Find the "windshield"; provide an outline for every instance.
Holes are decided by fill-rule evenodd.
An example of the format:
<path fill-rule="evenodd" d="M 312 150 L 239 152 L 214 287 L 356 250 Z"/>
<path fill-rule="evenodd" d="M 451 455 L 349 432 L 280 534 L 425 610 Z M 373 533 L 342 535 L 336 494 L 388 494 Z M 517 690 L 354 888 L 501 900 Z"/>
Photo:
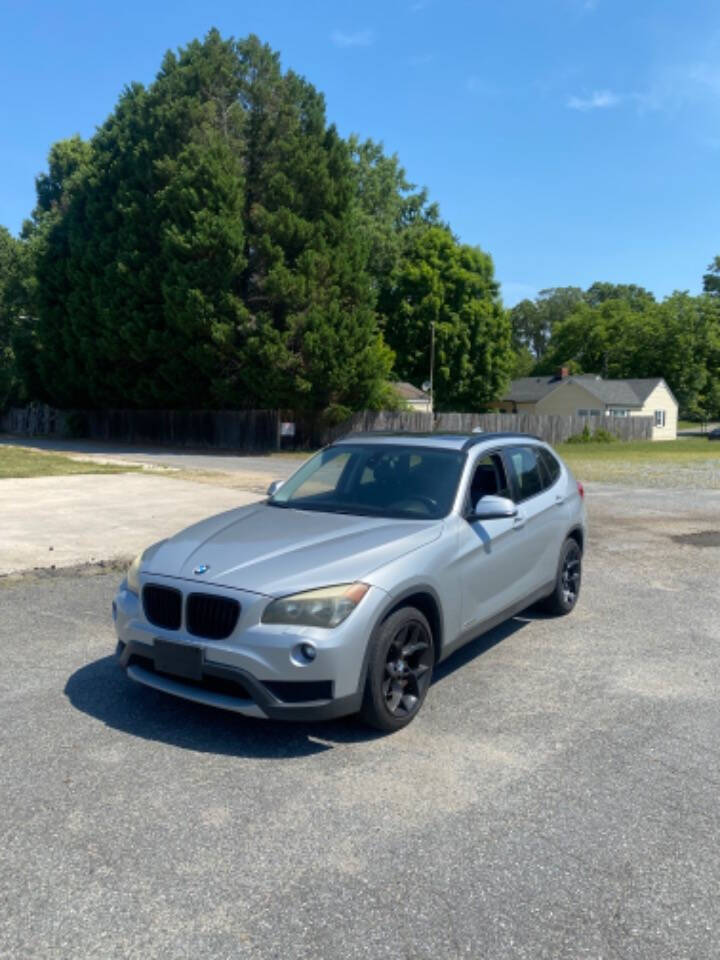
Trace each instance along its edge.
<path fill-rule="evenodd" d="M 461 451 L 391 444 L 339 444 L 322 451 L 310 460 L 268 500 L 271 506 L 328 512 L 410 519 L 438 519 L 447 515 L 452 507 L 465 457 Z"/>

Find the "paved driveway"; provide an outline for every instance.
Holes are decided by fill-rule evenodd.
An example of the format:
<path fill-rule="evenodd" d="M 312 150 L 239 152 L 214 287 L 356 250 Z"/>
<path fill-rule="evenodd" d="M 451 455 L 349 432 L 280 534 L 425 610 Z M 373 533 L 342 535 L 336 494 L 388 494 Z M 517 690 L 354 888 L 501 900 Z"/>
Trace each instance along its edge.
<path fill-rule="evenodd" d="M 130 558 L 147 546 L 211 515 L 256 501 L 259 493 L 189 482 L 165 476 L 149 475 L 140 473 L 0 479 L 0 577 L 19 571 Z"/>
<path fill-rule="evenodd" d="M 562 621 L 520 617 L 466 648 L 441 667 L 419 719 L 393 737 L 375 737 L 351 721 L 295 726 L 253 721 L 188 704 L 132 684 L 113 666 L 109 613 L 114 577 L 66 577 L 0 588 L 0 801 L 4 815 L 0 824 L 0 956 L 15 958 L 374 958 L 528 960 L 713 958 L 720 942 L 720 861 L 716 840 L 720 826 L 720 645 L 719 552 L 712 535 L 720 529 L 719 495 L 688 498 L 601 489 L 591 491 L 593 528 L 581 605 Z"/>

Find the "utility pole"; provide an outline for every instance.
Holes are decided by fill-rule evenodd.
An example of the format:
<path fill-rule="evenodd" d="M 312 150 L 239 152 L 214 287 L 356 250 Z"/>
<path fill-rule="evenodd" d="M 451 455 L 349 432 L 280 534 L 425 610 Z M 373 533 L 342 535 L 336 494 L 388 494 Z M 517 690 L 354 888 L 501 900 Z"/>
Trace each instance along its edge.
<path fill-rule="evenodd" d="M 430 368 L 430 387 L 429 394 L 430 392 L 431 413 L 434 414 L 434 395 L 433 390 L 434 368 L 435 336 L 435 323 L 431 321 L 431 345 Z"/>

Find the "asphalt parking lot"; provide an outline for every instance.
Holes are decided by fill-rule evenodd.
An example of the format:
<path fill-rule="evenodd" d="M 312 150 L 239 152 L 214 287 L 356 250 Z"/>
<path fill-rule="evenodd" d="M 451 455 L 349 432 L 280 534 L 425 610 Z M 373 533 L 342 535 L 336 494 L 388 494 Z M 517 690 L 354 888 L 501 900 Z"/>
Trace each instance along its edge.
<path fill-rule="evenodd" d="M 470 957 L 474 960 L 618 958 L 716 958 L 720 939 L 720 742 L 720 493 L 634 490 L 589 488 L 592 529 L 580 606 L 565 620 L 520 617 L 469 645 L 440 667 L 422 712 L 409 729 L 383 739 L 350 720 L 300 727 L 251 720 L 192 705 L 134 685 L 114 666 L 110 607 L 117 575 L 32 579 L 0 588 L 0 748 L 1 772 L 0 956 L 15 958 L 428 958 Z"/>

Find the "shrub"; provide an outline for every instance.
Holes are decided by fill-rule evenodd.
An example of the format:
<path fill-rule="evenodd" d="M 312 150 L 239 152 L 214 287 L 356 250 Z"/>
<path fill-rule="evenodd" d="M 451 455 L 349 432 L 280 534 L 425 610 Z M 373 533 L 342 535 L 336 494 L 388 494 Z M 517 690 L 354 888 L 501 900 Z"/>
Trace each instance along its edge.
<path fill-rule="evenodd" d="M 589 427 L 589 424 L 586 423 L 581 433 L 571 435 L 566 442 L 571 443 L 586 443 L 591 442 L 592 438 Z"/>
<path fill-rule="evenodd" d="M 594 433 L 590 432 L 589 424 L 586 423 L 581 433 L 571 435 L 566 442 L 571 444 L 586 443 L 608 443 L 617 441 L 617 437 L 606 429 L 601 427 L 596 429 Z"/>
<path fill-rule="evenodd" d="M 593 442 L 609 443 L 617 441 L 617 437 L 605 428 L 601 428 L 597 428 L 592 438 Z"/>

